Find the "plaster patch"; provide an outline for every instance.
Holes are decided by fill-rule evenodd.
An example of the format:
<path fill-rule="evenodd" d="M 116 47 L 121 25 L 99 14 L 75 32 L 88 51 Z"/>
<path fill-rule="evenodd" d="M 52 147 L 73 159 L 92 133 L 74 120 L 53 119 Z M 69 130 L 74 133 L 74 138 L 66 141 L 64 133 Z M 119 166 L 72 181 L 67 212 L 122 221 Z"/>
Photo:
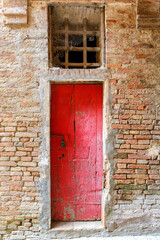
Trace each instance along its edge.
<path fill-rule="evenodd" d="M 152 157 L 157 156 L 158 156 L 158 155 L 160 151 L 160 146 L 159 145 L 155 145 L 153 146 L 149 149 L 148 150 L 148 155 Z"/>

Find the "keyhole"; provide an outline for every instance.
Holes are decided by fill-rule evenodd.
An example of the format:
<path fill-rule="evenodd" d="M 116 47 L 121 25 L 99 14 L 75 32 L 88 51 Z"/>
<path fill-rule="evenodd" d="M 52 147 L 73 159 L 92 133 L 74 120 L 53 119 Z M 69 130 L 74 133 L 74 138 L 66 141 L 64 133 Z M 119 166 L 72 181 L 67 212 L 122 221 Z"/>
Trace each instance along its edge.
<path fill-rule="evenodd" d="M 60 144 L 62 148 L 66 147 L 63 139 Z"/>

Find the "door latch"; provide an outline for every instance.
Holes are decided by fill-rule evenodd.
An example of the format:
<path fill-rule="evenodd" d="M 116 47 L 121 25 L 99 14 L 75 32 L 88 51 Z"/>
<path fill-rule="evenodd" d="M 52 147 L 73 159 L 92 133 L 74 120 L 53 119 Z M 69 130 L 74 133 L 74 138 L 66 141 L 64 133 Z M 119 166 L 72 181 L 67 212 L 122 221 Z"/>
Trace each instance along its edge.
<path fill-rule="evenodd" d="M 51 134 L 51 136 L 56 137 L 61 137 L 62 139 L 60 143 L 61 148 L 65 148 L 66 146 L 64 140 L 64 136 L 62 135 L 57 135 Z"/>

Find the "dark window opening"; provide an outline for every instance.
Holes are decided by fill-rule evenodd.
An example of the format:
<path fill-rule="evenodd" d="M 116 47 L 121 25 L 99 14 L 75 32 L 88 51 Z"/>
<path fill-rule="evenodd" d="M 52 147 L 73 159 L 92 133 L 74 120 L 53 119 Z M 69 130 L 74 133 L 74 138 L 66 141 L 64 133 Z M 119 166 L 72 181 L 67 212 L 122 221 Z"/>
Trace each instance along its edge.
<path fill-rule="evenodd" d="M 70 51 L 69 54 L 69 62 L 72 63 L 83 63 L 83 52 Z"/>
<path fill-rule="evenodd" d="M 69 35 L 69 46 L 72 47 L 83 47 L 83 35 Z"/>
<path fill-rule="evenodd" d="M 87 47 L 97 47 L 98 44 L 97 37 L 93 35 L 89 35 L 91 36 L 87 36 Z"/>
<path fill-rule="evenodd" d="M 57 51 L 53 52 L 53 57 L 57 63 L 64 63 L 65 61 L 65 52 L 63 51 Z"/>
<path fill-rule="evenodd" d="M 97 62 L 96 53 L 97 52 L 87 52 L 87 62 L 90 63 L 96 63 Z"/>
<path fill-rule="evenodd" d="M 53 46 L 56 46 L 54 47 L 59 46 L 65 46 L 65 35 L 63 34 L 54 34 L 53 36 L 53 40 L 52 40 L 53 42 Z"/>
<path fill-rule="evenodd" d="M 78 7 L 74 6 L 60 5 L 56 5 L 52 6 L 49 6 L 49 47 L 50 63 L 50 67 L 73 68 L 82 68 L 86 69 L 91 68 L 99 68 L 102 64 L 101 54 L 102 52 L 101 45 L 102 38 L 101 40 L 102 33 L 101 26 L 102 26 L 101 22 L 102 20 L 101 15 L 102 13 L 101 8 L 95 6 L 91 7 L 80 6 Z"/>

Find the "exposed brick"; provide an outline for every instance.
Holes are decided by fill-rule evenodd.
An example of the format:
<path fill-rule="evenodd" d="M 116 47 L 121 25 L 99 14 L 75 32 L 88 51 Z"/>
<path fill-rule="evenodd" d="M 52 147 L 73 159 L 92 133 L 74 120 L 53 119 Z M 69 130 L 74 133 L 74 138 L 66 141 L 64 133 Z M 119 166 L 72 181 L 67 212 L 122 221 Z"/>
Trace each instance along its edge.
<path fill-rule="evenodd" d="M 133 139 L 133 135 L 124 135 L 124 139 Z"/>
<path fill-rule="evenodd" d="M 21 157 L 21 161 L 28 162 L 32 161 L 32 158 L 30 157 Z"/>
<path fill-rule="evenodd" d="M 81 81 L 87 82 L 91 80 L 107 79 L 108 89 L 104 88 L 109 97 L 107 101 L 107 113 L 103 110 L 107 120 L 107 131 L 109 138 L 104 144 L 104 151 L 107 145 L 107 154 L 104 166 L 105 172 L 104 187 L 108 187 L 107 194 L 103 196 L 109 204 L 109 209 L 110 214 L 106 214 L 107 227 L 111 232 L 115 230 L 119 233 L 119 225 L 122 233 L 132 231 L 145 234 L 158 232 L 160 228 L 159 213 L 160 193 L 159 189 L 160 179 L 160 159 L 159 155 L 160 125 L 159 92 L 160 87 L 159 78 L 159 44 L 160 34 L 158 30 L 136 30 L 136 19 L 138 27 L 159 28 L 159 1 L 144 1 L 122 0 L 118 1 L 106 0 L 107 5 L 105 11 L 106 26 L 107 30 L 105 46 L 105 60 L 107 69 L 48 69 L 48 49 L 46 28 L 48 20 L 47 15 L 47 3 L 54 1 L 40 0 L 29 1 L 28 15 L 30 20 L 28 26 L 10 26 L 0 25 L 2 50 L 0 54 L 1 101 L 0 114 L 0 222 L 2 229 L 0 233 L 2 239 L 40 239 L 39 222 L 39 216 L 42 210 L 48 212 L 47 206 L 40 194 L 44 185 L 45 191 L 48 195 L 49 177 L 48 152 L 44 154 L 44 147 L 49 148 L 49 143 L 44 142 L 44 134 L 48 133 L 49 119 L 45 111 L 51 106 L 46 105 L 45 95 L 49 90 L 44 89 L 44 85 L 48 86 L 48 79 L 53 80 L 65 81 L 70 83 Z M 0 0 L 1 23 L 5 17 L 2 11 L 2 1 Z M 48 123 L 42 128 L 42 115 Z M 147 221 L 147 216 L 152 216 L 151 221 Z M 88 5 L 90 1 L 84 0 L 83 3 Z M 97 0 L 92 2 L 104 3 L 104 1 Z M 25 40 L 22 38 L 29 34 L 29 38 Z M 13 19 L 15 14 L 6 17 Z M 19 23 L 21 17 L 15 18 Z M 4 3 L 9 2 L 16 1 L 5 0 Z M 36 187 L 39 182 L 41 187 Z M 152 18 L 147 20 L 148 15 Z M 56 0 L 54 2 L 65 2 Z M 41 105 L 45 101 L 44 107 Z M 50 221 L 46 219 L 46 224 Z M 21 0 L 19 4 L 24 2 Z M 111 203 L 107 199 L 111 199 Z"/>
<path fill-rule="evenodd" d="M 121 163 L 136 163 L 136 159 L 115 159 L 116 162 Z"/>
<path fill-rule="evenodd" d="M 128 173 L 127 178 L 140 179 L 148 179 L 148 175 L 142 174 L 129 174 Z"/>
<path fill-rule="evenodd" d="M 144 144 L 148 145 L 149 144 L 149 140 L 138 140 L 138 144 L 142 145 L 140 144 L 144 145 Z"/>
<path fill-rule="evenodd" d="M 134 149 L 148 149 L 150 147 L 147 145 L 142 145 L 139 144 L 135 145 L 131 145 L 131 148 Z"/>
<path fill-rule="evenodd" d="M 116 172 L 116 174 L 123 174 L 134 173 L 134 170 L 122 169 L 118 169 Z"/>
<path fill-rule="evenodd" d="M 126 125 L 120 124 L 112 124 L 112 127 L 115 129 L 130 129 L 131 128 L 130 125 L 124 124 Z"/>
<path fill-rule="evenodd" d="M 118 174 L 120 175 L 115 175 L 113 176 L 115 180 L 116 179 L 126 179 L 126 174 Z"/>
<path fill-rule="evenodd" d="M 138 169 L 149 169 L 149 166 L 147 165 L 133 164 L 128 164 L 127 168 Z"/>
<path fill-rule="evenodd" d="M 14 127 L 5 127 L 5 131 L 8 132 L 15 132 L 16 130 L 16 128 Z"/>
<path fill-rule="evenodd" d="M 128 157 L 132 159 L 132 158 L 139 159 L 149 159 L 151 157 L 144 155 L 138 154 L 134 155 L 136 154 L 129 154 Z"/>
<path fill-rule="evenodd" d="M 36 133 L 24 132 L 16 132 L 15 135 L 16 137 L 25 138 L 26 137 L 33 138 L 37 137 L 37 134 Z"/>
<path fill-rule="evenodd" d="M 30 138 L 26 138 L 28 137 L 24 138 L 20 138 L 20 141 L 23 142 L 28 142 Z"/>
<path fill-rule="evenodd" d="M 137 139 L 151 139 L 152 137 L 152 135 L 135 135 L 134 138 Z"/>
<path fill-rule="evenodd" d="M 0 145 L 1 148 L 2 146 L 5 147 L 12 147 L 13 146 L 13 142 L 1 142 Z"/>

